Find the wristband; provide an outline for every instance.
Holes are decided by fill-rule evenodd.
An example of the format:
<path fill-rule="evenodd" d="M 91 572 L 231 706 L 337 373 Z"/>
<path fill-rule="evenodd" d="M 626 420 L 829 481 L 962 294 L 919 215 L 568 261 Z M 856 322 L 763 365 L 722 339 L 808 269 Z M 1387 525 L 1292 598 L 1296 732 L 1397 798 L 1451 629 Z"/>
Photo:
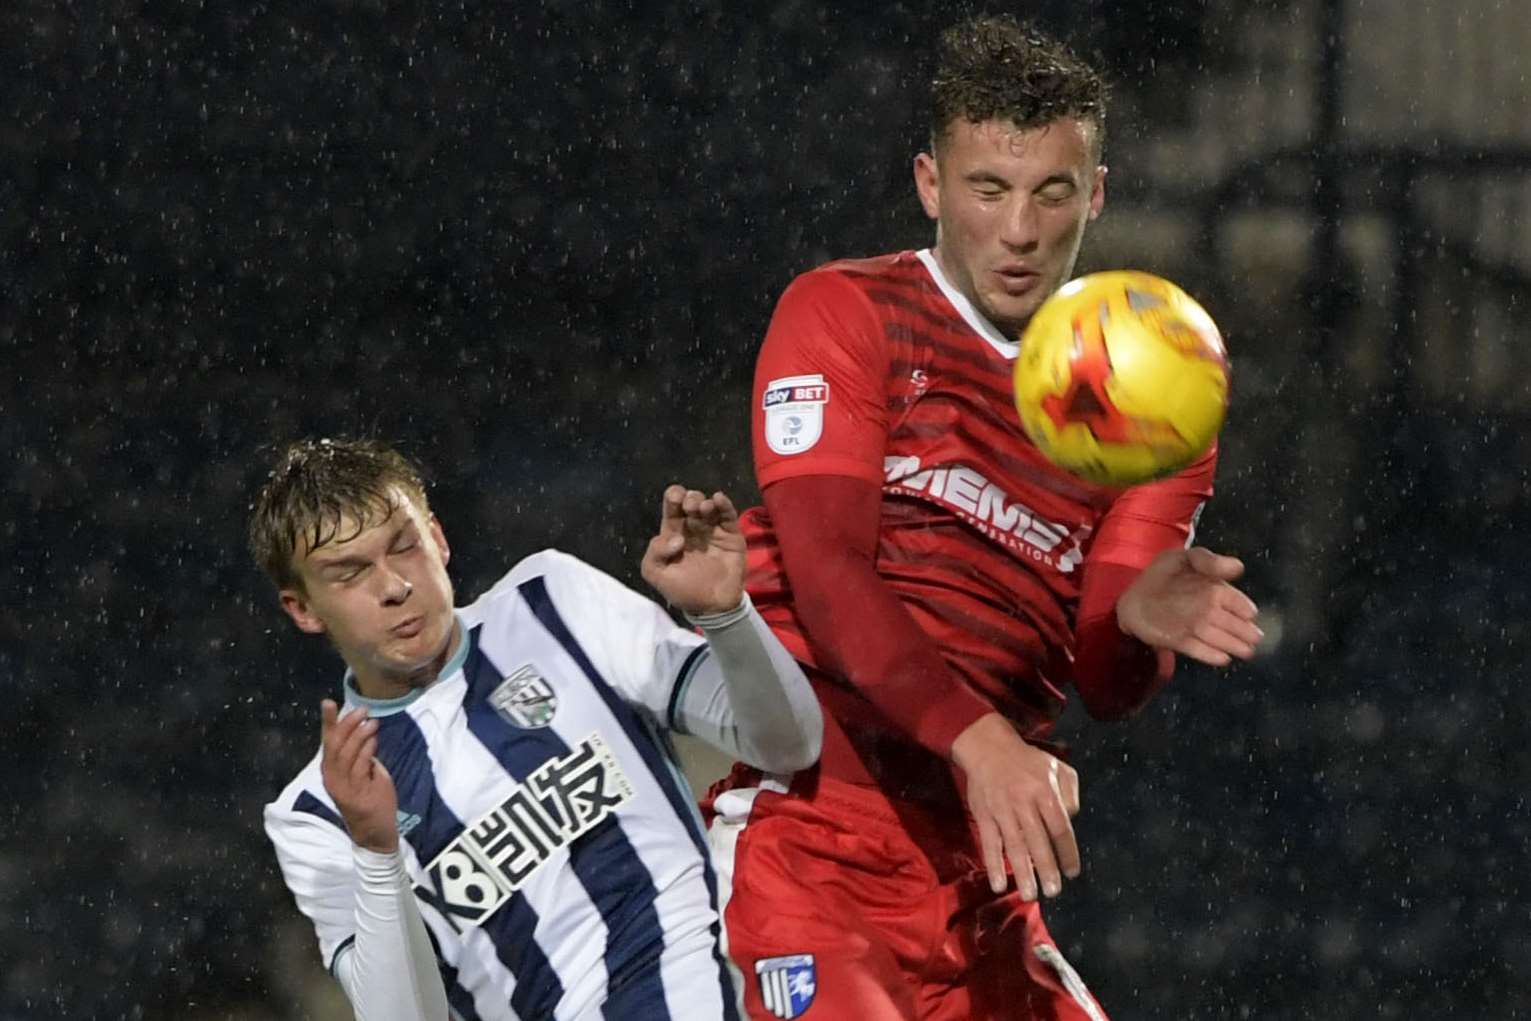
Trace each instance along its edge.
<path fill-rule="evenodd" d="M 717 630 L 730 626 L 747 617 L 753 608 L 750 598 L 747 592 L 742 595 L 740 603 L 735 608 L 717 613 L 701 615 L 682 613 L 689 623 L 706 631 Z"/>

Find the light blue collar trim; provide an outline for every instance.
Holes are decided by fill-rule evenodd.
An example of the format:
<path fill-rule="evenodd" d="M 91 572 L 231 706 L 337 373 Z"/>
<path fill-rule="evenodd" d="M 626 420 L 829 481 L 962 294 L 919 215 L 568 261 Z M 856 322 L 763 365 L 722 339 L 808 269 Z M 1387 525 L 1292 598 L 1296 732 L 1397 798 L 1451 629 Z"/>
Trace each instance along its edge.
<path fill-rule="evenodd" d="M 356 690 L 354 673 L 348 669 L 342 681 L 346 705 L 366 707 L 370 716 L 378 717 L 391 715 L 405 710 L 418 699 L 436 682 L 449 677 L 462 669 L 468 655 L 470 642 L 467 628 L 460 615 L 454 614 L 456 634 L 458 640 L 457 649 L 432 682 L 416 689 L 405 695 L 390 699 L 377 699 L 366 697 Z"/>

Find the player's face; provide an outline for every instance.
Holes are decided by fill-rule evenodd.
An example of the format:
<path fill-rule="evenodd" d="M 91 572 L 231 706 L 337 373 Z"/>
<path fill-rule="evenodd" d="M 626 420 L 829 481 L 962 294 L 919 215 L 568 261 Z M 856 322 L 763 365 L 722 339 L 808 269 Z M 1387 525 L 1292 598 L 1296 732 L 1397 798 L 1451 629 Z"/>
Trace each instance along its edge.
<path fill-rule="evenodd" d="M 294 563 L 303 588 L 282 590 L 282 605 L 303 631 L 328 634 L 355 674 L 360 691 L 370 697 L 392 698 L 433 680 L 450 653 L 454 633 L 453 590 L 445 566 L 451 554 L 438 521 L 397 487 L 392 494 L 394 508 L 389 517 L 354 534 L 355 521 L 343 520 L 339 535 L 351 537 L 313 550 L 299 548 Z"/>
<path fill-rule="evenodd" d="M 934 154 L 920 153 L 915 162 L 916 183 L 923 208 L 938 224 L 936 256 L 944 274 L 985 317 L 1007 335 L 1017 338 L 1042 301 L 1071 277 L 1086 225 L 1098 215 L 1103 204 L 1106 167 L 1098 165 L 1093 147 L 1095 126 L 1070 117 L 1034 129 L 1020 130 L 1008 121 L 953 121 Z"/>

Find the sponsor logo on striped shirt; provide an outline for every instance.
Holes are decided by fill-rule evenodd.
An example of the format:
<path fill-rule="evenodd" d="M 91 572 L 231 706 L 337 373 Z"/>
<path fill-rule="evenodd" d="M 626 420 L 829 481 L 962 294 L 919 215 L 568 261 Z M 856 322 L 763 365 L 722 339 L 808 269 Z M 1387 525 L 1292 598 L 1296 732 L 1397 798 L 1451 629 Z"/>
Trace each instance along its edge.
<path fill-rule="evenodd" d="M 479 925 L 515 894 L 555 853 L 600 823 L 634 795 L 633 786 L 599 733 L 591 732 L 566 756 L 550 758 L 499 804 L 470 824 L 426 867 L 426 881 L 415 887 L 418 898 L 439 910 L 455 929 Z"/>
<path fill-rule="evenodd" d="M 921 469 L 920 458 L 913 456 L 891 456 L 884 459 L 885 485 L 891 489 L 925 497 L 953 511 L 991 539 L 1030 560 L 1050 566 L 1065 574 L 1072 573 L 1083 560 L 1082 542 L 1091 532 L 1090 526 L 1082 525 L 1071 532 L 1067 526 L 1049 521 L 1007 493 L 976 470 L 960 465 Z"/>

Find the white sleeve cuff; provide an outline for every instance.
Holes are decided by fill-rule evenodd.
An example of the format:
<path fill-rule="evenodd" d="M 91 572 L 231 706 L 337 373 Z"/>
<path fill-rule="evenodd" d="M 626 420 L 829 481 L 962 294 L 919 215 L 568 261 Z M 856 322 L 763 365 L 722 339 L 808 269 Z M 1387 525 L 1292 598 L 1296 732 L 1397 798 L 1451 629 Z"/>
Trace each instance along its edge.
<path fill-rule="evenodd" d="M 754 607 L 747 592 L 742 595 L 740 603 L 732 609 L 713 614 L 699 615 L 683 614 L 689 623 L 708 632 L 725 628 L 747 618 Z"/>

